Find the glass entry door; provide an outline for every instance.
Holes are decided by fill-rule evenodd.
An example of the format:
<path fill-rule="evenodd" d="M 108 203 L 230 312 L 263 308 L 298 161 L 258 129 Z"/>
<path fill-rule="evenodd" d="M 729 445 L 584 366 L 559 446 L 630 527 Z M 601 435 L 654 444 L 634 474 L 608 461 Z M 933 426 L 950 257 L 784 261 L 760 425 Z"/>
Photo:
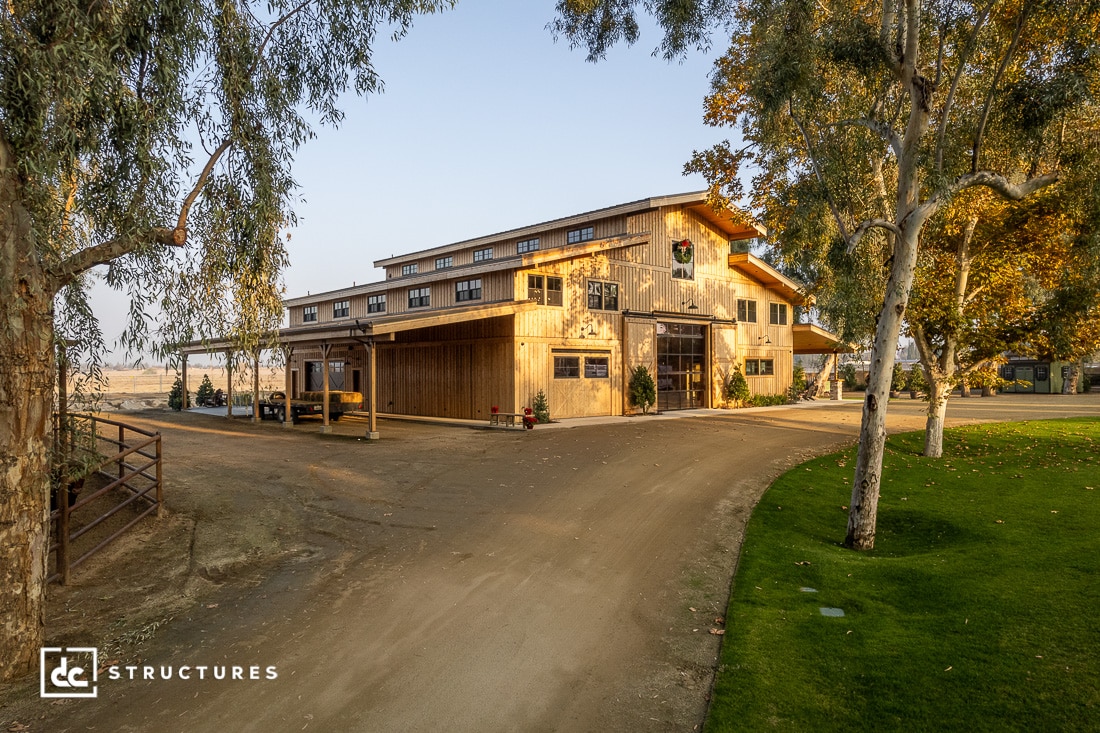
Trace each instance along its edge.
<path fill-rule="evenodd" d="M 658 406 L 660 411 L 706 407 L 706 391 L 708 387 L 706 375 L 706 350 L 705 327 L 701 325 L 658 322 L 657 327 L 657 372 Z"/>

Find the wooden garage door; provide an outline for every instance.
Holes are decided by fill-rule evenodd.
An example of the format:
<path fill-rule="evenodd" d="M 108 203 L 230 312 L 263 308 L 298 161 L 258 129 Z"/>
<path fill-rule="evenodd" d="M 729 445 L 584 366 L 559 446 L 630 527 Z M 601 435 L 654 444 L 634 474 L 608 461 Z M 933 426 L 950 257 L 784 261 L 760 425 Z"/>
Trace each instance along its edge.
<path fill-rule="evenodd" d="M 549 396 L 551 415 L 558 418 L 611 415 L 611 353 L 582 353 L 578 354 L 556 353 L 552 355 L 552 388 Z"/>

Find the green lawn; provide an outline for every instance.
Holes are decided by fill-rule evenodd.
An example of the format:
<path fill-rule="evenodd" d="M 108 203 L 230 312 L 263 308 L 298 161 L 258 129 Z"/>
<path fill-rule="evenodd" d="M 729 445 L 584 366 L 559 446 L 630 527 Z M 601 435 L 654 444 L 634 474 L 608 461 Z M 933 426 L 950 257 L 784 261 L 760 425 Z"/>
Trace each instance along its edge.
<path fill-rule="evenodd" d="M 946 432 L 944 460 L 921 458 L 922 433 L 899 435 L 888 440 L 875 551 L 860 554 L 842 548 L 855 449 L 808 462 L 782 476 L 764 496 L 749 523 L 727 615 L 727 626 L 707 731 L 877 731 L 1100 731 L 1100 419 L 1070 419 L 967 427 Z M 843 609 L 844 617 L 824 616 L 821 608 Z"/>

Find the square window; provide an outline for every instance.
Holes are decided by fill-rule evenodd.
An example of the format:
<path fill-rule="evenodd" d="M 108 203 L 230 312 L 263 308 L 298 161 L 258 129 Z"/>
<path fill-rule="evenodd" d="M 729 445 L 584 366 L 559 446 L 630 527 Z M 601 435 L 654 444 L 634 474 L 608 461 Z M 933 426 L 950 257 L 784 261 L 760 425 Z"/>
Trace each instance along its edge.
<path fill-rule="evenodd" d="M 600 281 L 590 280 L 588 283 L 588 308 L 592 310 L 604 310 L 617 311 L 619 308 L 619 291 L 618 284 Z"/>
<path fill-rule="evenodd" d="M 333 303 L 333 318 L 345 318 L 349 316 L 350 312 L 350 301 L 344 300 Z"/>
<path fill-rule="evenodd" d="M 480 278 L 464 281 L 460 281 L 456 283 L 456 302 L 461 302 L 481 299 L 482 295 L 482 280 Z"/>
<path fill-rule="evenodd" d="M 737 320 L 741 322 L 746 322 L 753 323 L 757 322 L 757 302 L 754 300 L 740 299 L 737 302 Z"/>
<path fill-rule="evenodd" d="M 445 269 L 449 268 L 453 266 L 453 256 L 447 256 L 435 259 L 435 269 Z"/>
<path fill-rule="evenodd" d="M 426 287 L 422 288 L 416 288 L 408 290 L 408 308 L 414 308 L 426 307 L 430 306 L 430 288 Z"/>
<path fill-rule="evenodd" d="M 770 303 L 770 312 L 769 323 L 772 325 L 787 325 L 788 320 L 787 315 L 787 305 L 783 303 Z"/>
<path fill-rule="evenodd" d="M 418 265 L 417 263 L 402 265 L 402 276 L 416 274 L 418 273 Z"/>
<path fill-rule="evenodd" d="M 314 305 L 312 306 L 307 306 L 303 307 L 303 311 L 302 322 L 316 322 L 318 319 L 318 306 Z"/>
<path fill-rule="evenodd" d="M 580 378 L 580 357 L 572 356 L 554 356 L 554 378 L 559 379 Z"/>
<path fill-rule="evenodd" d="M 386 312 L 386 294 L 381 294 L 379 295 L 373 295 L 368 297 L 368 302 L 367 313 L 379 313 Z"/>

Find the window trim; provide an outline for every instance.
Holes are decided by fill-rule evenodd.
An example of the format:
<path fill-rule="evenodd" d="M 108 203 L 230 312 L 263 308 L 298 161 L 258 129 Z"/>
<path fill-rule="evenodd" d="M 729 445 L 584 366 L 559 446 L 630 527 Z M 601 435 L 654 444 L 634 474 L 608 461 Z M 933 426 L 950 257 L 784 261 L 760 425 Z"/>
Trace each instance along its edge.
<path fill-rule="evenodd" d="M 345 299 L 343 300 L 333 302 L 333 320 L 350 317 L 350 299 Z"/>
<path fill-rule="evenodd" d="M 453 268 L 454 264 L 452 255 L 448 255 L 446 256 L 435 258 L 435 269 L 437 270 Z"/>
<path fill-rule="evenodd" d="M 473 262 L 479 262 L 494 260 L 494 251 L 493 247 L 487 247 L 473 251 Z"/>
<path fill-rule="evenodd" d="M 581 357 L 578 355 L 555 355 L 552 357 L 553 371 L 553 379 L 581 379 Z M 571 374 L 567 373 L 563 374 L 559 374 L 559 359 L 563 362 L 570 361 L 575 362 L 575 373 Z"/>
<path fill-rule="evenodd" d="M 521 254 L 538 251 L 540 250 L 540 237 L 534 237 L 518 241 L 516 244 L 516 250 L 517 254 Z"/>
<path fill-rule="evenodd" d="M 401 276 L 407 276 L 412 275 L 419 274 L 419 263 L 413 263 L 402 265 Z"/>
<path fill-rule="evenodd" d="M 385 293 L 373 295 L 368 295 L 367 304 L 367 310 L 368 314 L 373 313 L 383 313 L 387 312 L 387 297 Z M 379 308 L 375 306 L 382 306 Z"/>
<path fill-rule="evenodd" d="M 302 313 L 302 323 L 314 323 L 319 321 L 319 307 L 316 305 L 309 305 L 307 306 L 303 306 Z"/>

